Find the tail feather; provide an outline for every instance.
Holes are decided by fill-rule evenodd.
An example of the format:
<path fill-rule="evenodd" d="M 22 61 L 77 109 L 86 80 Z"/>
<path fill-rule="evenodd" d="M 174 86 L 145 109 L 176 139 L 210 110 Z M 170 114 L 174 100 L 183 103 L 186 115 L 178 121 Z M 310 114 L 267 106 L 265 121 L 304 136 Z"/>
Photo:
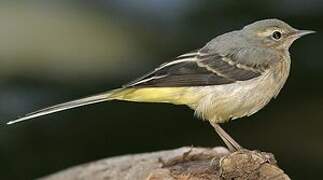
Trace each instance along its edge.
<path fill-rule="evenodd" d="M 114 90 L 103 93 L 88 97 L 76 100 L 63 103 L 48 107 L 31 113 L 25 115 L 25 116 L 12 121 L 7 122 L 7 124 L 12 124 L 24 121 L 42 116 L 50 114 L 57 112 L 75 108 L 88 105 L 102 102 L 112 100 L 114 99 L 115 95 L 122 91 L 122 89 L 118 89 Z"/>
<path fill-rule="evenodd" d="M 152 102 L 161 103 L 184 104 L 189 104 L 195 101 L 195 98 L 191 96 L 183 96 L 186 92 L 185 88 L 121 88 L 110 91 L 96 95 L 76 100 L 56 105 L 45 108 L 25 115 L 25 116 L 12 121 L 7 122 L 7 124 L 12 124 L 17 123 L 35 118 L 46 115 L 70 109 L 88 105 L 102 102 L 112 100 L 119 100 L 141 102 Z"/>

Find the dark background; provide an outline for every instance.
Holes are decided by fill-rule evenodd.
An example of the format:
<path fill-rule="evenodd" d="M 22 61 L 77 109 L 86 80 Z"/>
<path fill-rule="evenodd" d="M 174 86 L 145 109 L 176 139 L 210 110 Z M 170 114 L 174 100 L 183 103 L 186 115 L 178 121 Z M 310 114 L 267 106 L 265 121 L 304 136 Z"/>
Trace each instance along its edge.
<path fill-rule="evenodd" d="M 152 69 L 161 63 L 181 54 L 200 47 L 217 35 L 229 31 L 237 29 L 256 20 L 273 17 L 279 18 L 300 29 L 314 29 L 318 33 L 298 40 L 291 48 L 292 68 L 290 78 L 277 99 L 250 118 L 245 118 L 222 125 L 226 130 L 245 147 L 274 153 L 280 165 L 292 179 L 317 179 L 322 177 L 323 159 L 323 123 L 322 119 L 323 113 L 323 60 L 322 56 L 323 38 L 323 3 L 319 0 L 270 0 L 266 1 L 202 0 L 146 0 L 142 1 L 126 0 L 60 1 L 25 1 L 1 0 L 0 6 L 0 179 L 31 179 L 50 174 L 68 167 L 103 158 L 126 154 L 147 152 L 193 145 L 209 147 L 223 145 L 209 124 L 193 117 L 193 111 L 186 107 L 163 104 L 144 104 L 125 102 L 111 102 L 94 105 L 46 116 L 35 120 L 6 127 L 6 122 L 31 111 L 47 106 L 100 92 L 117 87 Z"/>

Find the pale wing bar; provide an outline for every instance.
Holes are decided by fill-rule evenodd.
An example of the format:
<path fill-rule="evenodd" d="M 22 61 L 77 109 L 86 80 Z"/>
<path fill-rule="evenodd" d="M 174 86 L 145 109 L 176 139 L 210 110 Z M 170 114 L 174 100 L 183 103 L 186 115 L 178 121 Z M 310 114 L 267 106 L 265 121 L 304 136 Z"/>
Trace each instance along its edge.
<path fill-rule="evenodd" d="M 194 54 L 191 53 L 190 55 L 185 55 L 179 56 L 176 60 L 163 65 L 139 79 L 123 87 L 174 87 L 197 86 L 217 85 L 226 84 L 232 83 L 238 81 L 245 81 L 260 76 L 262 72 L 255 69 L 246 65 L 239 64 L 234 60 L 227 57 L 216 54 L 209 55 Z"/>

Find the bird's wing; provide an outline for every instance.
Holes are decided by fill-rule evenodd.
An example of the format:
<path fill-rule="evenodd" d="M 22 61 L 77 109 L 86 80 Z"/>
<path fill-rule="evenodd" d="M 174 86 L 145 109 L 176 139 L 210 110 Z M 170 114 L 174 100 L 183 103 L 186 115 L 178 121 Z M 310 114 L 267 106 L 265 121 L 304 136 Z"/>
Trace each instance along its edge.
<path fill-rule="evenodd" d="M 166 89 L 154 90 L 158 95 L 154 94 L 152 99 L 149 93 L 150 88 L 143 88 L 142 91 L 137 91 L 133 88 L 148 87 L 177 87 L 200 86 L 228 84 L 240 81 L 246 81 L 260 76 L 263 71 L 263 68 L 254 68 L 253 66 L 241 63 L 237 56 L 227 55 L 222 55 L 215 53 L 210 54 L 197 52 L 192 52 L 178 57 L 173 61 L 162 65 L 139 79 L 128 84 L 119 89 L 113 90 L 108 92 L 93 96 L 52 106 L 29 114 L 21 118 L 8 122 L 8 124 L 12 124 L 30 119 L 57 112 L 86 105 L 97 103 L 114 99 L 131 100 L 145 102 L 171 102 L 171 100 L 165 100 L 165 97 L 173 96 L 174 90 L 170 91 Z M 139 93 L 140 98 L 137 97 Z M 142 94 L 146 94 L 143 97 Z"/>
<path fill-rule="evenodd" d="M 244 81 L 252 79 L 261 75 L 264 69 L 261 69 L 239 63 L 233 56 L 228 56 L 222 55 L 215 53 L 209 54 L 205 54 L 198 52 L 190 52 L 192 53 L 185 54 L 178 57 L 173 61 L 163 64 L 157 68 L 153 71 L 130 83 L 123 86 L 124 87 L 175 87 L 198 86 L 215 85 L 228 84 L 233 83 L 239 81 Z"/>

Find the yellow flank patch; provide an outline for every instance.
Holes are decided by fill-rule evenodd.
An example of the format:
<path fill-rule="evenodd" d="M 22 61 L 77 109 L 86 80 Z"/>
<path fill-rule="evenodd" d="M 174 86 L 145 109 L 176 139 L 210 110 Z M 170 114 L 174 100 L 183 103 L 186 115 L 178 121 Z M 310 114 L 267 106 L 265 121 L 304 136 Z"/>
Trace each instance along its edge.
<path fill-rule="evenodd" d="M 130 88 L 124 89 L 112 95 L 113 99 L 129 101 L 142 102 L 151 102 L 162 103 L 183 104 L 187 104 L 194 103 L 195 101 L 189 90 L 189 88 L 181 87 L 154 87 L 150 88 Z"/>

